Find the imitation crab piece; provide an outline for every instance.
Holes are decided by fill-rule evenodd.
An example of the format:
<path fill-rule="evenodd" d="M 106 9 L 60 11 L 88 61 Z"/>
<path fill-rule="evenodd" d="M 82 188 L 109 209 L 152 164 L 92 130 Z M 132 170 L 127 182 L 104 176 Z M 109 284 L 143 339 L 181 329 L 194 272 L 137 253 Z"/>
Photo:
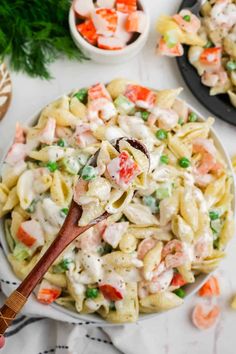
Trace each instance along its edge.
<path fill-rule="evenodd" d="M 146 14 L 142 11 L 137 11 L 130 13 L 128 16 L 126 24 L 126 30 L 129 32 L 134 32 L 143 33 L 146 27 L 147 22 L 147 18 Z"/>
<path fill-rule="evenodd" d="M 218 279 L 214 276 L 213 276 L 208 279 L 208 280 L 201 288 L 198 293 L 199 296 L 204 297 L 208 297 L 219 296 L 220 294 L 220 288 Z"/>
<path fill-rule="evenodd" d="M 122 277 L 119 275 L 115 273 L 109 273 L 103 280 L 99 285 L 99 288 L 103 295 L 107 300 L 114 301 L 118 301 L 123 299 L 124 295 L 125 288 L 125 284 Z"/>
<path fill-rule="evenodd" d="M 27 155 L 27 147 L 25 144 L 19 143 L 13 143 L 5 159 L 5 162 L 11 165 L 14 165 L 19 162 L 24 160 Z"/>
<path fill-rule="evenodd" d="M 215 305 L 209 310 L 205 309 L 203 305 L 199 304 L 197 304 L 194 309 L 192 315 L 192 320 L 194 325 L 199 329 L 204 330 L 209 328 L 213 326 L 216 322 L 220 314 L 220 307 L 216 305 Z"/>
<path fill-rule="evenodd" d="M 176 45 L 169 47 L 165 41 L 163 37 L 159 40 L 158 49 L 158 53 L 165 56 L 174 57 L 178 57 L 183 55 L 184 51 L 183 47 L 181 43 L 177 43 Z"/>
<path fill-rule="evenodd" d="M 93 1 L 94 0 L 74 0 L 73 4 L 73 8 L 75 12 L 79 17 L 86 18 L 90 17 L 90 16 L 92 12 L 95 8 Z"/>
<path fill-rule="evenodd" d="M 128 187 L 139 173 L 140 173 L 140 169 L 137 163 L 134 161 L 132 159 L 126 151 L 122 151 L 119 155 L 119 156 L 113 159 L 107 166 L 107 171 L 110 177 L 116 184 L 122 188 L 127 189 Z"/>
<path fill-rule="evenodd" d="M 99 83 L 90 87 L 88 91 L 88 96 L 89 100 L 96 100 L 102 98 L 103 98 L 107 99 L 111 101 L 111 97 L 109 93 L 104 85 L 105 84 Z"/>
<path fill-rule="evenodd" d="M 138 106 L 145 109 L 148 109 L 153 107 L 155 103 L 156 99 L 156 94 L 148 88 L 137 85 L 128 85 L 125 92 L 125 96 L 132 102 L 134 103 Z"/>
<path fill-rule="evenodd" d="M 195 34 L 197 33 L 201 26 L 201 22 L 198 17 L 191 13 L 191 11 L 183 9 L 184 10 L 181 10 L 179 14 L 174 15 L 173 18 L 175 21 L 179 26 L 182 29 L 188 33 Z"/>
<path fill-rule="evenodd" d="M 208 48 L 204 49 L 200 56 L 199 60 L 204 69 L 208 71 L 216 71 L 220 69 L 221 65 L 221 60 L 222 48 L 220 47 L 216 47 L 214 48 Z"/>
<path fill-rule="evenodd" d="M 44 243 L 44 237 L 43 232 L 41 226 L 39 222 L 35 220 L 30 220 L 28 221 L 22 222 L 17 232 L 17 239 L 21 242 L 28 247 L 34 247 L 42 246 Z"/>
<path fill-rule="evenodd" d="M 44 128 L 43 129 L 40 135 L 40 137 L 39 139 L 41 143 L 44 143 L 50 145 L 53 143 L 55 137 L 56 125 L 56 120 L 53 118 L 51 118 L 49 117 Z"/>
<path fill-rule="evenodd" d="M 117 13 L 115 9 L 99 8 L 92 13 L 92 19 L 95 27 L 98 34 L 107 37 L 113 36 L 117 29 L 118 17 Z"/>
<path fill-rule="evenodd" d="M 99 36 L 98 39 L 98 46 L 100 49 L 111 50 L 119 50 L 123 48 L 124 48 L 125 44 L 121 39 L 114 37 L 109 37 Z"/>
<path fill-rule="evenodd" d="M 157 241 L 152 238 L 147 238 L 143 240 L 142 240 L 138 246 L 137 253 L 137 258 L 143 260 L 146 254 L 153 248 L 154 248 L 157 242 Z"/>
<path fill-rule="evenodd" d="M 52 303 L 60 296 L 61 292 L 61 288 L 51 284 L 48 281 L 44 280 L 43 280 L 41 284 L 37 293 L 37 300 L 42 303 L 47 305 Z"/>
<path fill-rule="evenodd" d="M 126 28 L 126 24 L 128 16 L 128 14 L 117 11 L 118 19 L 117 28 L 115 34 L 115 38 L 117 38 L 121 40 L 123 44 L 124 45 L 128 43 L 131 40 L 133 33 L 131 33 L 127 32 Z"/>
<path fill-rule="evenodd" d="M 117 11 L 119 11 L 125 13 L 129 13 L 133 12 L 137 10 L 137 0 L 116 0 L 116 5 Z"/>
<path fill-rule="evenodd" d="M 97 0 L 96 5 L 101 8 L 106 8 L 111 9 L 115 7 L 115 4 L 116 0 Z"/>
<path fill-rule="evenodd" d="M 94 25 L 92 20 L 88 20 L 82 23 L 77 25 L 77 29 L 81 35 L 82 35 L 84 39 L 90 43 L 90 44 L 95 45 L 97 44 L 98 35 L 96 31 L 96 29 Z"/>

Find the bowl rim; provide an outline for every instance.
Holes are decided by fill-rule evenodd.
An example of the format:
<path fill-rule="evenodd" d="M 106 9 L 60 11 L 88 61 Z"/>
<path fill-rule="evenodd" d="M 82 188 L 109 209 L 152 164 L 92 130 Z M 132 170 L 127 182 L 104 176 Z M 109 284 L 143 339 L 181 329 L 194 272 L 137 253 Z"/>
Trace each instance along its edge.
<path fill-rule="evenodd" d="M 139 1 L 141 5 L 142 9 L 147 16 L 147 21 L 145 29 L 143 33 L 141 33 L 135 41 L 127 45 L 123 48 L 118 50 L 108 50 L 102 49 L 92 45 L 83 38 L 77 30 L 75 24 L 75 12 L 73 8 L 73 2 L 72 2 L 69 13 L 69 25 L 72 36 L 77 43 L 82 47 L 83 47 L 88 51 L 94 53 L 92 54 L 97 54 L 101 55 L 105 57 L 116 57 L 121 55 L 122 54 L 127 54 L 131 52 L 135 49 L 145 41 L 148 35 L 150 28 L 150 18 L 145 1 L 146 0 L 139 0 Z"/>
<path fill-rule="evenodd" d="M 73 319 L 83 321 L 95 326 L 112 327 L 133 324 L 135 323 L 111 323 L 102 318 L 97 314 L 94 313 L 90 314 L 82 314 L 65 308 L 61 305 L 54 303 L 50 305 L 50 306 L 62 313 L 69 315 L 73 321 Z M 232 191 L 233 196 L 232 207 L 234 218 L 236 217 L 236 176 L 235 176 L 231 160 L 228 153 L 225 148 L 222 141 L 216 132 L 214 128 L 210 127 L 210 134 L 217 148 L 227 165 L 229 171 L 233 178 Z M 186 302 L 190 297 L 196 293 L 212 274 L 214 271 L 208 274 L 200 274 L 197 279 L 197 281 L 187 286 L 185 300 Z M 31 126 L 36 123 L 42 111 L 51 103 L 63 97 L 72 95 L 76 89 L 72 89 L 69 93 L 65 93 L 56 97 L 41 108 L 38 109 L 25 120 L 24 125 Z M 19 283 L 19 278 L 16 276 L 7 259 L 7 255 L 9 254 L 9 248 L 6 240 L 4 228 L 4 216 L 0 220 L 0 241 L 3 247 L 3 251 L 10 268 L 14 280 Z M 176 307 L 172 309 L 161 312 L 146 314 L 139 313 L 138 319 L 136 323 L 144 321 L 164 314 L 169 311 L 177 309 Z M 206 121 L 203 115 L 190 104 L 183 99 L 178 98 L 186 103 L 189 109 L 198 115 L 198 119 L 202 122 Z M 2 156 L 0 159 L 0 172 L 2 167 L 5 157 L 13 141 L 13 137 L 10 142 L 3 151 Z M 147 87 L 156 92 L 162 89 L 154 89 L 146 85 Z M 226 247 L 230 244 L 230 240 Z"/>

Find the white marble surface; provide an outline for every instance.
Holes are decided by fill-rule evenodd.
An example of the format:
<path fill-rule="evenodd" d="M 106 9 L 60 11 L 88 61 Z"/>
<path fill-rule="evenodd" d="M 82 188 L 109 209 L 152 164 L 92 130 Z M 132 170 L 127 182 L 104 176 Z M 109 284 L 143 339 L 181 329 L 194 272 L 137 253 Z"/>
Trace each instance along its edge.
<path fill-rule="evenodd" d="M 180 0 L 146 0 L 152 19 L 151 31 L 147 45 L 139 56 L 125 64 L 113 66 L 105 66 L 89 62 L 83 64 L 61 60 L 50 66 L 54 79 L 49 82 L 30 78 L 22 74 L 12 73 L 13 89 L 13 96 L 12 103 L 8 112 L 4 119 L 0 124 L 0 155 L 5 145 L 9 142 L 13 134 L 15 121 L 26 122 L 33 113 L 56 97 L 76 87 L 83 87 L 98 81 L 108 81 L 113 78 L 122 76 L 137 80 L 152 87 L 165 88 L 182 86 L 185 90 L 182 96 L 206 116 L 210 115 L 196 100 L 185 86 L 174 60 L 163 58 L 158 58 L 155 54 L 156 35 L 155 30 L 155 21 L 159 14 L 166 13 L 173 13 L 178 7 Z M 236 243 L 234 239 L 228 248 L 228 254 L 226 260 L 222 264 L 218 272 L 222 285 L 222 295 L 219 300 L 222 307 L 222 314 L 219 322 L 215 327 L 204 332 L 199 331 L 192 326 L 190 320 L 190 315 L 193 304 L 198 301 L 197 297 L 188 300 L 183 307 L 158 317 L 153 323 L 153 328 L 145 340 L 156 340 L 156 349 L 152 353 L 165 354 L 236 354 L 236 312 L 230 310 L 229 303 L 231 297 L 236 291 Z M 236 153 L 235 139 L 236 135 L 236 128 L 217 119 L 215 127 L 230 154 Z"/>

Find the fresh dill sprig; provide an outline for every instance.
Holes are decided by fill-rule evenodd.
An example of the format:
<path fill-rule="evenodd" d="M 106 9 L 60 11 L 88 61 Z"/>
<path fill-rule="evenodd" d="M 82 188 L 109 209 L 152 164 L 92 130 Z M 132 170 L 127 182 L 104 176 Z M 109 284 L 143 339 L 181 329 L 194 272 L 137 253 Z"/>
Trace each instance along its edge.
<path fill-rule="evenodd" d="M 68 20 L 69 9 L 71 4 L 69 0 L 2 0 L 0 2 L 0 60 L 8 56 L 12 70 L 23 71 L 33 77 L 39 77 L 50 80 L 51 76 L 48 70 L 48 64 L 54 61 L 62 55 L 70 59 L 76 59 L 80 61 L 87 59 L 83 53 L 74 44 L 70 35 Z"/>

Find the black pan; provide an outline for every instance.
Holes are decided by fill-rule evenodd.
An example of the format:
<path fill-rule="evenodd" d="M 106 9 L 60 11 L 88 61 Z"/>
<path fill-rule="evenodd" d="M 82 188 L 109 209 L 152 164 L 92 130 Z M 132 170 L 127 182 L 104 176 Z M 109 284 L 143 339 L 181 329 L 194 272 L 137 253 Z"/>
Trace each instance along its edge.
<path fill-rule="evenodd" d="M 184 55 L 177 58 L 177 63 L 183 78 L 185 82 L 196 98 L 214 115 L 229 123 L 230 123 L 236 126 L 236 108 L 233 107 L 227 94 L 223 94 L 214 96 L 210 96 L 209 92 L 209 88 L 203 85 L 199 76 L 195 68 L 189 63 L 187 54 L 189 46 L 185 46 L 184 51 Z M 181 5 L 180 10 L 184 8 L 190 8 L 195 4 L 196 0 L 184 0 Z"/>

